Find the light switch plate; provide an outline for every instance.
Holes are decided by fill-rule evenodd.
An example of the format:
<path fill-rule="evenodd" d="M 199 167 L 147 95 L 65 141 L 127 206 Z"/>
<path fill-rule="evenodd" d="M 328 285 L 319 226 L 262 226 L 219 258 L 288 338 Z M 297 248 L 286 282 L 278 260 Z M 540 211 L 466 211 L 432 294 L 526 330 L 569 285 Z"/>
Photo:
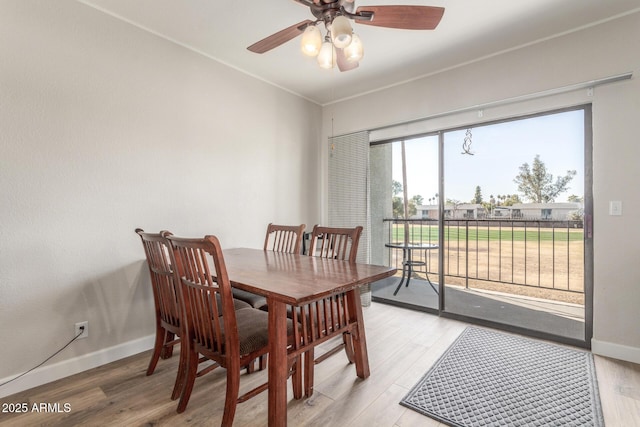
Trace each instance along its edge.
<path fill-rule="evenodd" d="M 609 215 L 614 216 L 621 216 L 622 214 L 622 202 L 620 201 L 610 201 L 609 206 Z"/>

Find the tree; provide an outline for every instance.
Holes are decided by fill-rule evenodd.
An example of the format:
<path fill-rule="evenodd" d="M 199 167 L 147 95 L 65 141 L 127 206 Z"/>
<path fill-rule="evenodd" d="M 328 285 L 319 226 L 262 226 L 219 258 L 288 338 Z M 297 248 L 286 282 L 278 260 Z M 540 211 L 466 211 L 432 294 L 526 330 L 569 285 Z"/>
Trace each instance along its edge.
<path fill-rule="evenodd" d="M 456 215 L 456 212 L 461 204 L 462 204 L 462 202 L 456 199 L 447 199 L 446 201 L 446 205 L 449 205 L 453 207 L 453 216 L 455 219 Z"/>
<path fill-rule="evenodd" d="M 574 221 L 583 221 L 584 219 L 584 209 L 579 209 L 577 210 L 572 212 L 568 214 L 568 219 Z"/>
<path fill-rule="evenodd" d="M 413 198 L 409 200 L 408 205 L 408 217 L 411 217 L 416 215 L 417 213 L 417 206 L 415 202 L 415 198 Z"/>
<path fill-rule="evenodd" d="M 518 204 L 522 203 L 522 202 L 517 194 L 513 194 L 515 195 L 506 195 L 503 204 L 505 206 L 513 206 L 514 204 Z"/>
<path fill-rule="evenodd" d="M 568 202 L 583 202 L 584 200 L 584 198 L 580 196 L 576 195 L 569 195 L 567 199 Z"/>
<path fill-rule="evenodd" d="M 403 192 L 403 188 L 402 183 L 398 182 L 400 181 L 392 180 L 392 191 L 394 196 L 396 196 L 398 194 Z"/>
<path fill-rule="evenodd" d="M 476 186 L 475 193 L 474 197 L 471 202 L 473 204 L 481 204 L 483 203 L 483 199 L 480 186 Z"/>
<path fill-rule="evenodd" d="M 393 217 L 396 218 L 403 218 L 404 216 L 404 207 L 403 200 L 401 197 L 395 196 L 392 199 L 392 203 Z"/>
<path fill-rule="evenodd" d="M 397 195 L 403 193 L 403 187 L 401 183 L 397 181 L 393 180 L 392 182 L 393 190 L 392 188 L 393 194 L 392 202 L 393 216 L 395 218 L 404 218 L 404 201 L 403 197 Z M 419 195 L 414 195 L 408 202 L 408 218 L 417 214 L 417 206 L 423 204 L 423 197 Z"/>
<path fill-rule="evenodd" d="M 399 181 L 393 180 L 392 183 L 392 191 L 393 195 L 392 200 L 392 209 L 394 218 L 404 218 L 404 209 L 403 198 L 397 195 L 402 194 L 403 190 L 403 186 Z"/>
<path fill-rule="evenodd" d="M 520 172 L 513 181 L 518 184 L 518 190 L 523 194 L 525 198 L 535 203 L 541 203 L 554 202 L 558 195 L 568 190 L 568 185 L 573 178 L 578 173 L 574 170 L 567 171 L 567 175 L 557 178 L 554 183 L 553 175 L 548 172 L 544 163 L 540 160 L 540 156 L 536 155 L 531 167 L 526 162 L 519 167 Z"/>
<path fill-rule="evenodd" d="M 394 218 L 404 218 L 404 203 L 403 198 L 398 196 L 394 196 L 392 201 L 393 213 Z M 415 196 L 409 200 L 408 205 L 408 218 L 417 214 L 417 208 L 418 204 L 416 204 L 416 196 Z"/>

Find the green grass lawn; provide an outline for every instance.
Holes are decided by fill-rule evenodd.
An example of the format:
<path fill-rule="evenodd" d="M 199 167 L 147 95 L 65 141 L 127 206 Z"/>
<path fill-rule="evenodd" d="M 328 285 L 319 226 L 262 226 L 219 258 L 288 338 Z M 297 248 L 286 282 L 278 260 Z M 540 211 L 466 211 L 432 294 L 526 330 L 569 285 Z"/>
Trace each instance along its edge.
<path fill-rule="evenodd" d="M 473 241 L 477 240 L 484 241 L 512 241 L 554 241 L 558 242 L 575 241 L 583 241 L 583 229 L 551 228 L 527 228 L 526 230 L 522 227 L 515 228 L 483 227 L 470 226 L 468 230 L 468 240 Z M 410 238 L 412 242 L 437 242 L 439 231 L 437 225 L 427 226 L 410 226 Z M 445 240 L 455 241 L 460 240 L 465 240 L 467 231 L 463 226 L 458 227 L 457 226 L 445 227 Z M 394 224 L 392 237 L 393 241 L 402 241 L 404 238 L 404 226 L 401 224 Z"/>

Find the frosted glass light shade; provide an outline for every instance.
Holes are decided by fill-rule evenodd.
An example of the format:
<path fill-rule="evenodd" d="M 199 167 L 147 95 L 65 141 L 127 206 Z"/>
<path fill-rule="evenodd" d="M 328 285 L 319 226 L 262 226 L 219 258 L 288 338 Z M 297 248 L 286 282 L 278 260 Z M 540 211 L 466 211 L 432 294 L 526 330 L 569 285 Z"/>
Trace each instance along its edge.
<path fill-rule="evenodd" d="M 318 55 L 320 51 L 322 44 L 322 36 L 320 30 L 314 25 L 309 25 L 305 30 L 302 36 L 301 43 L 301 50 L 305 55 L 313 57 Z"/>
<path fill-rule="evenodd" d="M 326 69 L 332 69 L 336 61 L 336 53 L 334 47 L 331 42 L 324 42 L 317 57 L 317 60 L 320 67 Z"/>
<path fill-rule="evenodd" d="M 360 38 L 356 34 L 352 34 L 352 41 L 344 50 L 345 55 L 348 61 L 353 62 L 357 62 L 361 60 L 364 54 L 364 48 Z"/>
<path fill-rule="evenodd" d="M 333 43 L 336 48 L 344 48 L 348 46 L 351 42 L 352 36 L 352 29 L 349 22 L 349 19 L 343 16 L 337 16 L 333 21 L 331 25 L 331 34 Z"/>

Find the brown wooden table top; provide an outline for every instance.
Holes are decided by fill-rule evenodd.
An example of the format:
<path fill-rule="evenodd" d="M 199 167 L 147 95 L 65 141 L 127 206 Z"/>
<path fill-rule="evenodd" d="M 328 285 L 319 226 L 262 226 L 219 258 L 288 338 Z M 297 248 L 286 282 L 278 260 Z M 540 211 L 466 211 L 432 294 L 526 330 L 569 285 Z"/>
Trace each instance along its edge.
<path fill-rule="evenodd" d="M 397 270 L 392 267 L 355 263 L 344 261 L 296 254 L 280 253 L 258 249 L 236 248 L 224 250 L 224 258 L 232 286 L 281 301 L 288 304 L 298 305 L 310 302 L 335 293 L 342 292 L 394 275 Z"/>

